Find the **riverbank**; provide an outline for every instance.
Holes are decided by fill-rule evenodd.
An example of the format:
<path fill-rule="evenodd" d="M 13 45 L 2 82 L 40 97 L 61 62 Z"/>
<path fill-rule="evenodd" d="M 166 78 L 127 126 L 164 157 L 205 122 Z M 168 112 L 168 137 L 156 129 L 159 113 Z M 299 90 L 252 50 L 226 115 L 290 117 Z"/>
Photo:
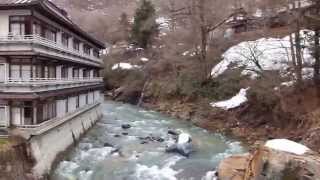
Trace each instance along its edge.
<path fill-rule="evenodd" d="M 318 121 L 316 120 L 320 112 L 316 102 L 317 98 L 312 98 L 315 93 L 313 89 L 307 89 L 302 95 L 289 98 L 295 92 L 293 91 L 286 95 L 269 110 L 263 110 L 259 111 L 259 104 L 256 102 L 250 102 L 242 106 L 232 110 L 227 111 L 215 108 L 210 105 L 210 101 L 205 99 L 195 100 L 190 101 L 181 99 L 159 100 L 148 99 L 145 103 L 142 104 L 143 107 L 164 113 L 170 116 L 189 121 L 200 127 L 208 130 L 212 132 L 216 132 L 224 134 L 228 136 L 234 137 L 248 144 L 249 146 L 254 147 L 257 142 L 272 139 L 283 138 L 288 139 L 305 144 L 316 152 L 320 152 L 319 135 Z"/>
<path fill-rule="evenodd" d="M 265 134 L 256 131 L 251 129 L 245 129 L 236 126 L 236 122 L 232 122 L 232 114 L 228 112 L 220 111 L 213 111 L 211 107 L 203 102 L 198 102 L 188 103 L 177 100 L 173 100 L 171 101 L 167 101 L 148 103 L 143 103 L 142 106 L 147 109 L 152 110 L 163 113 L 167 115 L 172 117 L 190 122 L 197 126 L 215 133 L 220 133 L 240 140 L 244 143 L 250 146 L 254 145 L 257 140 L 265 140 L 269 138 L 264 138 Z"/>

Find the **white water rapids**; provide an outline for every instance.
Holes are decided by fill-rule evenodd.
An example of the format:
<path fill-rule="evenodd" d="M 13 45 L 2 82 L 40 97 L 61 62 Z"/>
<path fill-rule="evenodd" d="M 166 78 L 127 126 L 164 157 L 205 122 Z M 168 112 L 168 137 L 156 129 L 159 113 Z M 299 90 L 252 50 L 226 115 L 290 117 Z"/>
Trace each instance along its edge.
<path fill-rule="evenodd" d="M 215 168 L 222 159 L 233 154 L 246 152 L 240 142 L 229 139 L 219 134 L 210 133 L 187 122 L 174 119 L 153 111 L 149 111 L 133 106 L 109 101 L 105 101 L 102 105 L 104 116 L 84 137 L 80 142 L 58 165 L 52 174 L 51 179 L 56 180 L 211 180 L 216 179 L 212 176 Z M 184 157 L 178 154 L 166 153 L 165 150 L 166 144 L 173 139 L 168 133 L 169 129 L 177 130 L 191 135 L 194 151 L 189 158 Z M 144 137 L 156 137 L 161 140 L 145 141 Z M 127 124 L 131 125 L 131 129 L 124 129 L 120 126 Z"/>

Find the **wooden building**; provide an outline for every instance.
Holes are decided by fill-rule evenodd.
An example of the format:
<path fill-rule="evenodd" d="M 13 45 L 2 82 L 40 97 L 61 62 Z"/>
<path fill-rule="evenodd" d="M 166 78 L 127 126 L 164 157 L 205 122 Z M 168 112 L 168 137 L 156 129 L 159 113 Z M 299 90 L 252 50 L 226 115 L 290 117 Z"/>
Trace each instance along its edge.
<path fill-rule="evenodd" d="M 69 19 L 67 13 L 48 0 L 2 0 L 0 3 L 0 126 L 25 129 L 43 128 L 62 119 L 68 120 L 68 117 L 76 113 L 98 106 L 101 101 L 100 91 L 103 86 L 103 81 L 99 73 L 102 66 L 102 60 L 100 56 L 101 50 L 106 48 L 104 44 L 87 33 L 80 28 Z"/>

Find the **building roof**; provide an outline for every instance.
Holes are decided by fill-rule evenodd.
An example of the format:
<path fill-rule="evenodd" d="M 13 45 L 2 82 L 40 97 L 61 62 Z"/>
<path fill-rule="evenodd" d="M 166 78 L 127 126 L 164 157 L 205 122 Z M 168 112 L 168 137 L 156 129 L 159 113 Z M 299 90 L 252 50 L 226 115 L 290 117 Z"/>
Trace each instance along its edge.
<path fill-rule="evenodd" d="M 1 0 L 0 3 L 3 4 L 21 4 L 35 2 L 40 0 Z"/>
<path fill-rule="evenodd" d="M 79 26 L 72 22 L 68 16 L 66 11 L 58 7 L 53 3 L 49 0 L 0 0 L 0 9 L 9 9 L 18 8 L 35 7 L 38 9 L 47 13 L 49 13 L 50 17 L 54 19 L 73 31 L 77 33 L 90 42 L 101 48 L 105 48 L 105 43 L 102 42 L 92 36 L 80 28 Z"/>

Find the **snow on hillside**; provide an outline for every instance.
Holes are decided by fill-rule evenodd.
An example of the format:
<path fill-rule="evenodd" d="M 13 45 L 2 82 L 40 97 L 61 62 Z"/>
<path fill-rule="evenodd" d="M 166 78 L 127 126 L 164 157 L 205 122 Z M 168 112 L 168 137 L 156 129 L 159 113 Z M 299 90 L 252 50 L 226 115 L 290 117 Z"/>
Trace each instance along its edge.
<path fill-rule="evenodd" d="M 124 70 L 128 70 L 136 68 L 140 68 L 140 66 L 129 64 L 131 63 L 119 63 L 117 64 L 116 64 L 112 66 L 112 70 L 116 70 L 119 69 Z"/>
<path fill-rule="evenodd" d="M 235 96 L 228 100 L 218 102 L 214 102 L 210 104 L 213 107 L 222 108 L 220 109 L 228 110 L 233 109 L 237 107 L 238 107 L 244 103 L 248 101 L 247 97 L 247 91 L 251 88 L 247 88 L 245 89 L 241 89 L 239 93 Z"/>
<path fill-rule="evenodd" d="M 291 62 L 291 54 L 289 36 L 280 39 L 276 38 L 265 38 L 259 39 L 255 41 L 248 41 L 240 43 L 237 45 L 232 47 L 223 54 L 223 60 L 213 68 L 211 74 L 213 78 L 216 78 L 224 73 L 227 69 L 231 68 L 231 64 L 234 65 L 233 68 L 238 68 L 243 67 L 244 69 L 241 75 L 248 75 L 252 78 L 255 78 L 259 76 L 259 72 L 266 70 L 275 70 L 279 71 L 284 75 L 289 67 L 288 63 Z M 311 64 L 313 61 L 310 51 L 306 48 L 303 51 L 303 59 L 305 64 Z M 305 77 L 307 78 L 310 73 L 310 69 L 303 71 L 307 71 Z M 304 32 L 309 32 L 306 30 L 302 30 L 302 36 L 306 36 Z M 306 45 L 307 45 L 307 42 L 302 42 Z"/>
<path fill-rule="evenodd" d="M 160 36 L 164 36 L 167 35 L 167 31 L 169 31 L 170 27 L 170 19 L 165 17 L 158 17 L 156 20 L 157 24 L 159 25 L 160 35 Z"/>
<path fill-rule="evenodd" d="M 299 155 L 303 155 L 304 154 L 308 151 L 310 151 L 311 150 L 307 147 L 301 144 L 285 139 L 274 139 L 266 142 L 265 146 L 267 147 L 275 150 L 287 152 Z"/>

